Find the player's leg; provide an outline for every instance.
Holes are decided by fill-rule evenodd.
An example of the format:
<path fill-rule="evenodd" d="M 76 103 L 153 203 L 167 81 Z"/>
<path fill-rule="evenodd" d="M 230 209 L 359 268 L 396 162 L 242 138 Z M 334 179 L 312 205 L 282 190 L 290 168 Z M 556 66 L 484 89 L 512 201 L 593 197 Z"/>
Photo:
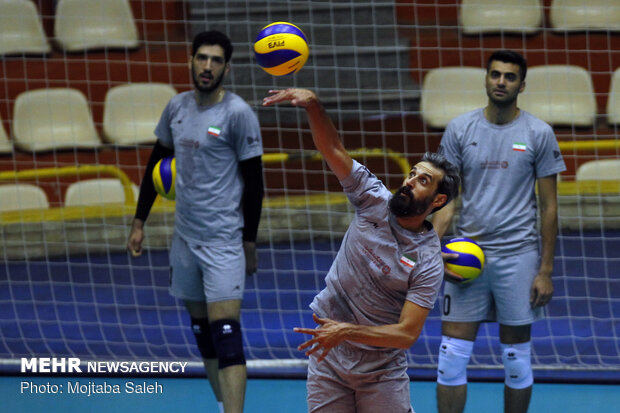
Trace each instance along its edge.
<path fill-rule="evenodd" d="M 218 375 L 224 407 L 227 413 L 239 413 L 243 412 L 246 384 L 246 362 L 243 350 L 242 334 L 240 322 L 240 312 L 245 282 L 245 258 L 241 242 L 237 245 L 217 246 L 204 246 L 196 252 L 203 272 L 203 289 L 206 296 L 211 335 L 218 359 Z"/>
<path fill-rule="evenodd" d="M 240 314 L 241 300 L 227 300 L 207 304 L 211 325 L 211 331 L 214 343 L 216 347 L 219 361 L 218 365 L 219 379 L 225 409 L 226 413 L 241 413 L 243 410 L 247 376 L 245 357 L 243 352 L 242 337 L 240 322 Z"/>
<path fill-rule="evenodd" d="M 438 365 L 437 392 L 437 404 L 439 413 L 463 413 L 467 396 L 467 366 L 473 350 L 474 343 L 480 322 L 456 322 L 442 321 L 442 340 L 440 346 Z"/>
<path fill-rule="evenodd" d="M 498 265 L 498 274 L 504 274 L 497 277 L 493 288 L 497 314 L 497 319 L 500 324 L 500 340 L 505 373 L 505 385 L 504 398 L 505 412 L 526 412 L 530 401 L 533 382 L 533 378 L 531 362 L 531 324 L 543 316 L 540 308 L 532 309 L 529 302 L 531 285 L 538 271 L 539 265 L 539 258 L 538 251 L 532 250 L 509 257 L 504 257 Z"/>
<path fill-rule="evenodd" d="M 442 305 L 442 341 L 440 345 L 438 360 L 437 396 L 438 412 L 443 413 L 460 413 L 464 410 L 467 394 L 467 367 L 481 320 L 488 320 L 493 308 L 488 279 L 492 271 L 492 267 L 487 266 L 479 278 L 470 283 L 460 284 L 445 283 Z"/>
<path fill-rule="evenodd" d="M 410 379 L 407 373 L 408 364 L 405 353 L 401 353 L 388 359 L 385 353 L 358 349 L 360 363 L 354 370 L 355 375 L 352 384 L 355 390 L 356 413 L 388 412 L 393 413 L 412 413 L 413 409 L 411 404 Z"/>
<path fill-rule="evenodd" d="M 532 394 L 533 378 L 531 363 L 531 344 L 530 337 L 531 325 L 515 326 L 500 325 L 500 339 L 502 350 L 502 356 L 505 372 L 504 403 L 504 413 L 523 413 L 527 412 Z"/>
<path fill-rule="evenodd" d="M 195 335 L 198 347 L 203 359 L 209 382 L 221 410 L 223 409 L 221 392 L 219 382 L 217 366 L 218 362 L 214 353 L 209 331 L 203 331 L 208 329 L 208 323 L 206 300 L 203 290 L 202 272 L 197 259 L 192 250 L 198 247 L 192 246 L 176 234 L 173 237 L 170 253 L 170 294 L 183 300 L 192 320 L 192 330 Z M 198 332 L 196 325 L 200 328 Z"/>
<path fill-rule="evenodd" d="M 308 413 L 349 412 L 355 410 L 355 392 L 344 380 L 347 372 L 343 373 L 342 368 L 339 364 L 339 358 L 344 346 L 336 346 L 329 353 L 326 358 L 319 363 L 315 360 L 319 357 L 315 354 L 309 356 L 308 364 L 307 383 L 307 393 Z"/>
<path fill-rule="evenodd" d="M 210 323 L 208 317 L 207 304 L 203 301 L 196 301 L 184 300 L 184 304 L 189 313 L 191 318 L 192 328 L 198 348 L 202 356 L 204 366 L 207 373 L 207 377 L 211 386 L 219 406 L 220 412 L 224 411 L 222 394 L 219 379 L 219 371 L 217 354 L 213 342 L 210 329 Z"/>

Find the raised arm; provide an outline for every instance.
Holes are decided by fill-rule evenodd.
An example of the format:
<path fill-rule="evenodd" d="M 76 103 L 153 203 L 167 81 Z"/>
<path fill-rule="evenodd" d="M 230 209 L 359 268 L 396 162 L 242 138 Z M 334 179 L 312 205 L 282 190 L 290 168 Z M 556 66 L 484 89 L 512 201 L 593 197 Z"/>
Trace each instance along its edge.
<path fill-rule="evenodd" d="M 305 108 L 308 118 L 314 143 L 316 148 L 320 152 L 330 168 L 340 181 L 350 175 L 353 163 L 352 159 L 347 152 L 341 142 L 337 131 L 335 127 L 315 93 L 306 89 L 287 89 L 285 90 L 273 90 L 269 91 L 270 95 L 263 100 L 263 106 L 269 106 L 283 102 L 289 102 L 294 106 Z"/>

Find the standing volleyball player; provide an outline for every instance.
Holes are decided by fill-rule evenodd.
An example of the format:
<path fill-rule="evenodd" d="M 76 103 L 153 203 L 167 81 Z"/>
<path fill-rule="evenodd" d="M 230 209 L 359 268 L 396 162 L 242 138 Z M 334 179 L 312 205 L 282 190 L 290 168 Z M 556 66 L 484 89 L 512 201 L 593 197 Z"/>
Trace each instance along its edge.
<path fill-rule="evenodd" d="M 556 175 L 566 169 L 552 127 L 516 106 L 518 94 L 524 90 L 527 67 L 525 59 L 514 51 L 496 51 L 488 60 L 485 80 L 488 106 L 457 117 L 448 124 L 441 142 L 440 152 L 460 170 L 463 185 L 461 213 L 457 228 L 458 235 L 474 239 L 482 248 L 486 257 L 484 270 L 479 278 L 468 284 L 446 283 L 444 288 L 442 338 L 439 352 L 437 396 L 439 413 L 463 412 L 466 399 L 466 370 L 481 321 L 497 321 L 505 373 L 504 412 L 527 412 L 533 384 L 531 362 L 531 324 L 542 316 L 542 309 L 551 299 L 553 293 L 552 274 L 557 227 L 557 198 Z M 438 233 L 442 237 L 449 227 L 455 208 L 453 203 L 432 218 Z M 540 250 L 537 229 L 537 207 L 540 208 Z M 537 184 L 539 201 L 537 206 L 535 188 Z"/>
<path fill-rule="evenodd" d="M 408 366 L 405 351 L 417 340 L 429 311 L 434 305 L 443 277 L 443 265 L 439 240 L 431 224 L 424 219 L 433 211 L 442 207 L 457 195 L 459 183 L 458 171 L 439 154 L 427 154 L 415 165 L 399 190 L 393 195 L 368 169 L 351 158 L 342 145 L 335 127 L 312 90 L 289 89 L 273 93 L 263 101 L 266 106 L 286 101 L 305 109 L 310 123 L 314 144 L 338 179 L 357 213 L 344 237 L 339 251 L 326 277 L 326 288 L 317 295 L 311 305 L 318 328 L 314 329 L 298 328 L 294 331 L 314 336 L 300 346 L 299 350 L 308 349 L 309 361 L 307 386 L 309 412 L 404 413 L 412 411 L 410 400 Z"/>
<path fill-rule="evenodd" d="M 156 196 L 153 185 L 151 172 L 159 159 L 174 153 L 176 161 L 176 198 L 175 229 L 170 252 L 171 277 L 170 293 L 183 301 L 191 317 L 192 328 L 212 387 L 222 411 L 229 413 L 240 413 L 243 409 L 246 381 L 246 370 L 240 325 L 240 309 L 246 275 L 257 270 L 256 239 L 263 197 L 262 142 L 258 120 L 251 108 L 238 96 L 224 89 L 222 83 L 229 70 L 233 48 L 227 36 L 216 31 L 198 33 L 194 38 L 190 65 L 195 90 L 182 93 L 172 98 L 165 109 L 154 133 L 158 138 L 147 166 L 141 186 L 136 213 L 127 247 L 134 256 L 141 254 L 144 235 L 143 227 Z"/>

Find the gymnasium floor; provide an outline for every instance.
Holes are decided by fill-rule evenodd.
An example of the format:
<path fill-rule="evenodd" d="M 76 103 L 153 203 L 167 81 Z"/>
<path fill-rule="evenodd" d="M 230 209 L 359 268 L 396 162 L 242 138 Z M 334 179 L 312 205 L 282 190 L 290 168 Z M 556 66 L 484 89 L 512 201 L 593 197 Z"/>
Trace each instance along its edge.
<path fill-rule="evenodd" d="M 110 412 L 127 413 L 149 413 L 172 412 L 176 413 L 217 412 L 215 401 L 206 380 L 195 378 L 159 378 L 155 379 L 83 377 L 76 378 L 44 377 L 29 378 L 0 376 L 0 411 L 10 413 L 106 413 Z M 530 413 L 559 413 L 620 412 L 620 385 L 556 384 L 535 384 Z M 249 380 L 246 398 L 246 413 L 306 413 L 305 380 L 264 379 Z M 112 394 L 102 395 L 66 394 L 67 382 L 88 383 L 89 380 L 99 384 L 106 382 L 111 385 L 119 384 L 122 390 L 127 382 L 155 384 L 161 385 L 162 394 Z M 468 391 L 469 397 L 465 413 L 493 413 L 502 411 L 503 383 L 478 383 L 470 383 Z M 411 384 L 413 406 L 417 413 L 437 412 L 434 397 L 435 383 L 426 381 L 415 382 Z M 65 390 L 62 395 L 20 393 L 21 381 L 30 381 L 36 384 L 62 384 Z"/>

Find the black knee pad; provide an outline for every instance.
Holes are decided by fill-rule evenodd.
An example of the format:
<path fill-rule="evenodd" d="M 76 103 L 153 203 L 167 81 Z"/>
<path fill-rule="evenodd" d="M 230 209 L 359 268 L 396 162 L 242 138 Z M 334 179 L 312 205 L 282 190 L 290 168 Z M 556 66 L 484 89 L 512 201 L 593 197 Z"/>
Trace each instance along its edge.
<path fill-rule="evenodd" d="M 209 320 L 205 318 L 198 319 L 191 317 L 191 325 L 199 351 L 204 359 L 217 359 L 217 353 L 214 345 L 210 328 Z"/>
<path fill-rule="evenodd" d="M 227 319 L 213 321 L 210 326 L 214 345 L 218 356 L 219 364 L 219 370 L 234 365 L 245 365 L 246 362 L 243 351 L 242 336 L 240 324 L 238 321 Z"/>

